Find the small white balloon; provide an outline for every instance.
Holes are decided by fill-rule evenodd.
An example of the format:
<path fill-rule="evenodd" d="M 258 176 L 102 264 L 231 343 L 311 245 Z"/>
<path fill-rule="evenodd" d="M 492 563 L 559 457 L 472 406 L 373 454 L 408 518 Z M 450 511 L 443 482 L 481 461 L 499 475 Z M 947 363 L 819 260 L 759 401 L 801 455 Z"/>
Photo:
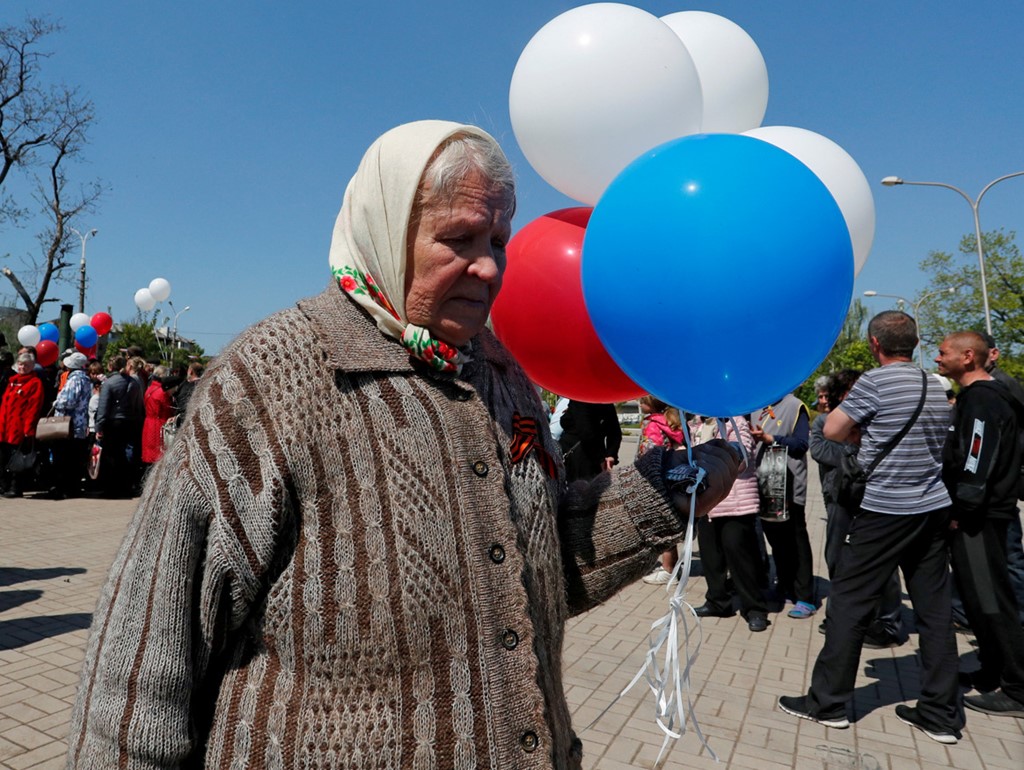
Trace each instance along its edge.
<path fill-rule="evenodd" d="M 69 324 L 72 331 L 77 331 L 80 327 L 91 324 L 91 316 L 84 313 L 76 313 L 71 316 Z"/>
<path fill-rule="evenodd" d="M 533 36 L 518 59 L 510 84 L 509 105 L 511 124 L 520 147 L 533 168 L 552 186 L 572 198 L 593 206 L 610 182 L 636 157 L 665 142 L 701 130 L 701 96 L 699 79 L 691 57 L 674 32 L 653 15 L 636 7 L 617 3 L 597 3 L 571 9 L 550 21 Z"/>
<path fill-rule="evenodd" d="M 745 135 L 773 144 L 796 158 L 816 174 L 829 190 L 841 210 L 849 231 L 853 250 L 855 275 L 859 274 L 867 260 L 873 241 L 876 219 L 873 197 L 869 183 L 856 161 L 840 146 L 826 137 L 805 129 L 787 126 L 766 126 L 745 132 Z"/>
<path fill-rule="evenodd" d="M 665 16 L 660 19 L 674 31 L 687 48 L 699 75 L 703 101 L 703 113 L 701 127 L 702 133 L 740 133 L 760 126 L 766 111 L 769 89 L 767 68 L 759 48 L 747 32 L 730 20 L 718 15 L 702 11 L 684 11 Z"/>
<path fill-rule="evenodd" d="M 135 294 L 134 299 L 135 303 L 140 310 L 144 312 L 148 312 L 154 308 L 156 304 L 156 301 L 148 288 L 140 288 Z"/>
<path fill-rule="evenodd" d="M 150 283 L 148 288 L 151 295 L 155 301 L 159 302 L 166 301 L 169 297 L 171 293 L 171 285 L 166 279 L 157 277 L 153 279 Z"/>
<path fill-rule="evenodd" d="M 17 336 L 19 342 L 22 346 L 31 347 L 37 346 L 41 339 L 41 335 L 37 326 L 33 325 L 25 325 L 19 329 Z"/>

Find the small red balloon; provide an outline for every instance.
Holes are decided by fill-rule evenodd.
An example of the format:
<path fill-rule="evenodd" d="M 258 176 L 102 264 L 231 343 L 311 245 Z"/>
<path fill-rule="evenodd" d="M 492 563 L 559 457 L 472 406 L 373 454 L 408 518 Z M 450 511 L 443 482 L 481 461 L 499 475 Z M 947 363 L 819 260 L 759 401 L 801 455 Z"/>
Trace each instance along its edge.
<path fill-rule="evenodd" d="M 59 351 L 56 343 L 49 340 L 41 340 L 36 346 L 36 359 L 38 364 L 44 367 L 49 366 L 55 363 L 57 359 Z"/>
<path fill-rule="evenodd" d="M 576 400 L 594 403 L 608 403 L 632 399 L 645 392 L 625 375 L 606 351 L 591 323 L 583 298 L 580 268 L 584 233 L 592 208 L 580 207 L 552 212 L 530 222 L 511 239 L 507 248 L 507 264 L 501 291 L 492 309 L 491 317 L 495 333 L 516 358 L 533 381 L 550 391 Z"/>
<path fill-rule="evenodd" d="M 83 347 L 79 342 L 75 342 L 74 346 L 77 351 L 87 356 L 87 358 L 92 359 L 96 357 L 97 345 L 95 344 L 89 347 Z"/>
<path fill-rule="evenodd" d="M 91 319 L 90 324 L 100 337 L 107 334 L 112 330 L 113 320 L 111 316 L 104 312 L 96 312 Z"/>

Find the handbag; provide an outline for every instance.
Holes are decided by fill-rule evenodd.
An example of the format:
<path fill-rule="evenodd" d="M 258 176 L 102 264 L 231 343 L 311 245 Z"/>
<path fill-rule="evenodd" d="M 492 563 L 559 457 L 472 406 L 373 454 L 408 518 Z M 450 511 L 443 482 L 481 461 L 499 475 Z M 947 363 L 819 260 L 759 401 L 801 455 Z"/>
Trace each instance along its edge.
<path fill-rule="evenodd" d="M 87 474 L 90 479 L 95 481 L 99 478 L 102 454 L 102 446 L 97 443 L 92 446 L 87 466 Z"/>
<path fill-rule="evenodd" d="M 21 444 L 17 450 L 13 452 L 8 461 L 7 466 L 7 471 L 12 474 L 21 474 L 32 470 L 35 466 L 38 455 L 37 451 L 31 442 L 26 441 Z"/>
<path fill-rule="evenodd" d="M 866 491 L 868 480 L 878 465 L 895 447 L 909 431 L 917 420 L 923 408 L 926 399 L 928 376 L 922 369 L 922 390 L 920 399 L 914 413 L 902 429 L 884 445 L 868 467 L 864 468 L 860 465 L 856 454 L 843 456 L 836 470 L 835 483 L 837 503 L 849 511 L 855 511 L 859 509 Z"/>
<path fill-rule="evenodd" d="M 42 443 L 47 443 L 57 441 L 64 441 L 72 438 L 72 432 L 71 417 L 68 415 L 55 415 L 41 418 L 38 422 L 36 429 L 35 436 L 38 441 Z"/>

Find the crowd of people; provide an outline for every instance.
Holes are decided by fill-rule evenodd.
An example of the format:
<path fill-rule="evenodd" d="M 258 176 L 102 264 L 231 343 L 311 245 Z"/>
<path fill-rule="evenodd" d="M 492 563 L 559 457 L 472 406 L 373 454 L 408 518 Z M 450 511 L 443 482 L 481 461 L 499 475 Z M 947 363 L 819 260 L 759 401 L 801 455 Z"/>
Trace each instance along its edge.
<path fill-rule="evenodd" d="M 162 456 L 165 445 L 173 436 L 203 367 L 198 361 L 174 371 L 156 361 L 143 359 L 141 349 L 130 348 L 109 357 L 106 364 L 69 349 L 52 366 L 40 366 L 33 347 L 22 347 L 16 351 L 0 351 L 0 495 L 11 499 L 32 491 L 45 498 L 60 499 L 85 495 L 118 498 L 138 496 L 147 470 Z M 35 433 L 41 418 L 51 415 L 68 418 L 68 435 L 57 440 L 39 441 Z"/>

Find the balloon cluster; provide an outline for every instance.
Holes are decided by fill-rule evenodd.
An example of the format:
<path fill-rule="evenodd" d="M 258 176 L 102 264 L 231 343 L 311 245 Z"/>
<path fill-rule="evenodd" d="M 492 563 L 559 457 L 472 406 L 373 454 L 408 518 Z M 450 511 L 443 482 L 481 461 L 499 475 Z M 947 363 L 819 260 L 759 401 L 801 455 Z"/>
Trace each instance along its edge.
<path fill-rule="evenodd" d="M 134 297 L 134 301 L 139 310 L 146 312 L 153 310 L 157 303 L 169 299 L 171 292 L 171 285 L 166 279 L 158 277 L 153 279 L 147 287 L 141 288 L 136 291 Z"/>
<path fill-rule="evenodd" d="M 786 126 L 760 127 L 768 102 L 768 71 L 756 43 L 737 24 L 712 13 L 689 11 L 658 18 L 637 8 L 613 2 L 578 7 L 553 19 L 530 40 L 517 63 L 510 86 L 510 114 L 515 135 L 526 158 L 544 179 L 566 195 L 596 207 L 555 211 L 531 222 L 510 241 L 504 286 L 492 313 L 495 330 L 535 381 L 553 391 L 586 401 L 615 401 L 648 392 L 690 411 L 717 416 L 743 414 L 772 402 L 799 385 L 830 350 L 846 316 L 854 273 L 866 260 L 874 233 L 874 206 L 868 182 L 854 160 L 833 141 L 807 130 Z"/>
<path fill-rule="evenodd" d="M 72 316 L 69 324 L 74 336 L 74 348 L 91 359 L 95 357 L 99 338 L 109 333 L 113 325 L 113 318 L 107 312 L 97 312 L 91 316 L 84 313 L 77 313 Z M 59 329 L 55 324 L 47 322 L 37 325 L 27 325 L 20 328 L 17 337 L 20 345 L 36 348 L 36 361 L 43 366 L 49 366 L 56 362 L 59 354 Z"/>

